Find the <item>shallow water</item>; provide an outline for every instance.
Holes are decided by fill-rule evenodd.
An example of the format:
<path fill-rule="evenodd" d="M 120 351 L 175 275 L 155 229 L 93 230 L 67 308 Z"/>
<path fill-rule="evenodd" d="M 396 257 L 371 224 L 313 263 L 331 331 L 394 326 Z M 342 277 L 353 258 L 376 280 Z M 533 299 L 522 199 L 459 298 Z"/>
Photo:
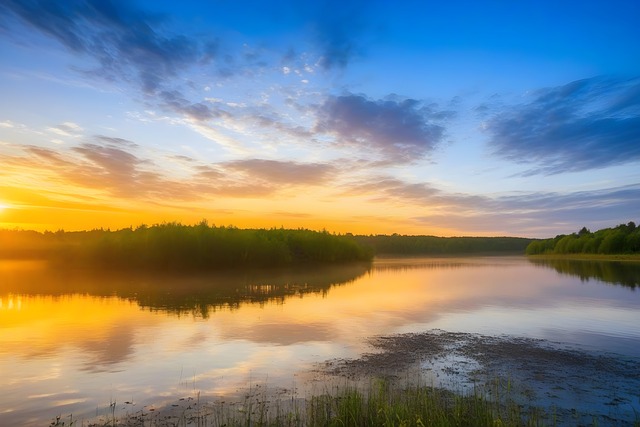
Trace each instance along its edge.
<path fill-rule="evenodd" d="M 523 257 L 446 258 L 377 259 L 372 265 L 200 275 L 101 274 L 75 271 L 52 271 L 35 262 L 0 261 L 0 414 L 0 425 L 47 425 L 57 415 L 73 414 L 75 419 L 106 415 L 115 401 L 120 411 L 157 407 L 185 396 L 217 396 L 237 394 L 253 383 L 265 383 L 272 387 L 303 389 L 304 372 L 318 362 L 335 358 L 353 358 L 368 350 L 366 337 L 438 329 L 494 335 L 508 335 L 547 339 L 590 350 L 640 357 L 640 263 L 531 261 Z"/>

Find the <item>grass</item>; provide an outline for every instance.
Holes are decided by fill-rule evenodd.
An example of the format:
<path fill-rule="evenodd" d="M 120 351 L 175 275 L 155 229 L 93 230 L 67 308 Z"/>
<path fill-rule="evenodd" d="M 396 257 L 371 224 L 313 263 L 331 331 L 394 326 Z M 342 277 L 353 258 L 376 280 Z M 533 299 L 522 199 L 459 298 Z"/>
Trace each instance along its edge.
<path fill-rule="evenodd" d="M 338 390 L 336 394 L 319 396 L 311 398 L 309 422 L 309 426 L 426 426 L 518 426 L 531 423 L 536 424 L 537 417 L 535 413 L 523 413 L 520 407 L 512 403 L 506 405 L 484 398 L 481 394 L 461 395 L 432 387 L 420 386 L 409 386 L 397 389 L 384 382 L 378 382 L 364 392 L 352 386 Z"/>
<path fill-rule="evenodd" d="M 198 426 L 202 427 L 241 426 L 343 427 L 348 426 L 437 426 L 441 427 L 486 426 L 533 426 L 544 425 L 543 413 L 540 409 L 523 407 L 513 402 L 514 392 L 508 383 L 497 381 L 487 390 L 475 389 L 471 394 L 458 394 L 430 386 L 418 385 L 397 387 L 386 381 L 374 380 L 364 388 L 346 384 L 303 399 L 293 395 L 275 396 L 260 385 L 254 385 L 240 402 L 227 402 L 223 400 L 201 403 L 199 394 L 194 398 L 183 399 L 183 403 L 164 410 L 147 409 L 118 418 L 114 415 L 111 404 L 103 419 L 85 425 L 91 427 L 145 426 Z M 53 427 L 77 425 L 78 419 L 58 417 L 49 425 Z"/>

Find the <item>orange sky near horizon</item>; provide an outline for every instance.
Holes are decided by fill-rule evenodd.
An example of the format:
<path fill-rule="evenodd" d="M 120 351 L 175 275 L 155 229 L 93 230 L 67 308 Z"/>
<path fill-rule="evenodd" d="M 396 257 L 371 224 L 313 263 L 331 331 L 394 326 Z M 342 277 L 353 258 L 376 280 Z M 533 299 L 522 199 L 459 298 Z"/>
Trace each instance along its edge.
<path fill-rule="evenodd" d="M 409 208 L 400 206 L 395 213 L 391 208 L 380 214 L 374 214 L 380 206 L 354 201 L 352 206 L 344 201 L 330 200 L 317 201 L 310 197 L 302 195 L 290 200 L 276 200 L 272 201 L 224 199 L 201 205 L 192 202 L 181 205 L 177 203 L 158 204 L 135 201 L 117 201 L 101 200 L 93 202 L 76 200 L 64 193 L 58 194 L 53 193 L 41 194 L 34 190 L 22 192 L 14 188 L 11 199 L 2 194 L 4 198 L 0 203 L 0 228 L 45 231 L 54 231 L 58 230 L 73 231 L 101 228 L 120 229 L 145 224 L 149 225 L 175 221 L 185 224 L 194 224 L 205 219 L 212 225 L 225 226 L 232 225 L 241 228 L 305 228 L 315 230 L 326 230 L 337 233 L 372 234 L 429 234 L 445 236 L 456 235 L 456 230 L 435 227 L 429 228 L 412 226 L 403 219 Z M 294 210 L 302 205 L 306 210 Z M 233 209 L 234 204 L 239 208 Z"/>

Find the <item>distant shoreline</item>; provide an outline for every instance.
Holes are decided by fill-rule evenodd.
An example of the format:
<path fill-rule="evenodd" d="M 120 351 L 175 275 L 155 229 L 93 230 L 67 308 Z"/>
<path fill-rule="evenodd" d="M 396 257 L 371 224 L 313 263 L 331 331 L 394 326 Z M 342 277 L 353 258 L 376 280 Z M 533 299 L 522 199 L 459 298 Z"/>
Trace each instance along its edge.
<path fill-rule="evenodd" d="M 534 259 L 546 259 L 565 260 L 588 261 L 615 261 L 636 262 L 640 262 L 640 254 L 593 254 L 577 253 L 575 254 L 545 254 L 525 255 L 529 258 Z"/>

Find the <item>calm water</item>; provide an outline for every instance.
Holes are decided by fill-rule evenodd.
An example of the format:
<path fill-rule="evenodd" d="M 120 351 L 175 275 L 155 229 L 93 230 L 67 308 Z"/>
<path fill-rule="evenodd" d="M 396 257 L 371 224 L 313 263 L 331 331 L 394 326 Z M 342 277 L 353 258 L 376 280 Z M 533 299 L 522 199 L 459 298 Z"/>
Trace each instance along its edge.
<path fill-rule="evenodd" d="M 533 262 L 521 257 L 490 257 L 482 258 L 379 259 L 372 264 L 336 268 L 198 276 L 91 274 L 69 271 L 51 271 L 36 263 L 0 261 L 0 425 L 47 425 L 55 415 L 72 413 L 79 418 L 106 414 L 112 401 L 161 406 L 188 395 L 234 395 L 252 382 L 266 382 L 269 386 L 296 388 L 303 382 L 302 373 L 316 362 L 339 357 L 356 357 L 367 349 L 365 341 L 368 336 L 435 329 L 544 338 L 590 349 L 640 357 L 640 264 L 607 262 Z"/>

